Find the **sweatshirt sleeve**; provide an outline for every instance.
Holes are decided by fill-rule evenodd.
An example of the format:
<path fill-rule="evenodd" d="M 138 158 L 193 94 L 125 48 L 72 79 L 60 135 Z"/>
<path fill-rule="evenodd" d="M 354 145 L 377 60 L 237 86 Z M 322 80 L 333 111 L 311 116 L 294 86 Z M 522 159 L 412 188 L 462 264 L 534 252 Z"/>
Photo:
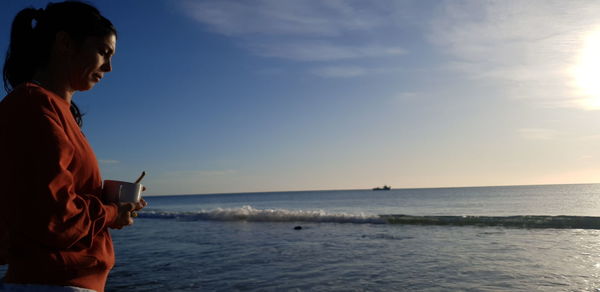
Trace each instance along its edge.
<path fill-rule="evenodd" d="M 74 189 L 74 178 L 68 167 L 74 158 L 75 149 L 67 137 L 63 128 L 56 118 L 49 115 L 38 115 L 37 122 L 29 121 L 31 132 L 26 134 L 24 143 L 18 143 L 24 147 L 16 152 L 23 157 L 14 157 L 25 163 L 25 168 L 18 167 L 23 171 L 20 175 L 28 177 L 26 185 L 22 185 L 14 205 L 16 208 L 9 219 L 9 225 L 24 236 L 40 242 L 45 245 L 58 248 L 70 248 L 76 245 L 83 247 L 91 247 L 94 237 L 113 223 L 117 216 L 117 204 L 105 204 L 96 196 L 88 194 L 77 194 Z"/>

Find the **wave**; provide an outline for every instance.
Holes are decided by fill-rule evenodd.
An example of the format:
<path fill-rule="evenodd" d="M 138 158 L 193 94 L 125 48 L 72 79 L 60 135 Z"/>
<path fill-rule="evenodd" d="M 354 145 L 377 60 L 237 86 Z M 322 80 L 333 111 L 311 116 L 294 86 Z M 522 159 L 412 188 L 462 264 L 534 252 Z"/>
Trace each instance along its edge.
<path fill-rule="evenodd" d="M 567 229 L 600 229 L 600 217 L 580 216 L 536 216 L 532 215 L 516 216 L 421 216 L 399 215 L 381 215 L 380 217 L 388 223 L 393 224 L 433 225 L 475 226 L 496 226 L 518 228 L 544 228 Z"/>
<path fill-rule="evenodd" d="M 154 210 L 146 211 L 140 211 L 139 218 L 175 219 L 190 221 L 208 220 L 217 221 L 236 221 L 259 222 L 311 222 L 334 223 L 377 224 L 384 224 L 387 222 L 379 216 L 375 215 L 336 213 L 330 213 L 320 210 L 315 211 L 309 210 L 264 209 L 256 209 L 250 206 L 244 206 L 240 208 L 219 208 L 212 210 L 203 210 L 195 212 L 175 212 Z"/>
<path fill-rule="evenodd" d="M 532 215 L 514 216 L 423 216 L 401 215 L 373 215 L 338 213 L 330 213 L 320 210 L 256 209 L 250 206 L 244 206 L 240 208 L 219 208 L 211 210 L 202 210 L 194 212 L 187 212 L 152 210 L 144 210 L 139 213 L 139 218 L 166 219 L 174 219 L 188 221 L 235 221 L 258 222 L 297 222 L 330 223 L 379 224 L 433 225 L 470 226 L 496 226 L 514 228 L 544 228 L 567 229 L 600 229 L 600 217 L 582 216 L 536 216 Z"/>

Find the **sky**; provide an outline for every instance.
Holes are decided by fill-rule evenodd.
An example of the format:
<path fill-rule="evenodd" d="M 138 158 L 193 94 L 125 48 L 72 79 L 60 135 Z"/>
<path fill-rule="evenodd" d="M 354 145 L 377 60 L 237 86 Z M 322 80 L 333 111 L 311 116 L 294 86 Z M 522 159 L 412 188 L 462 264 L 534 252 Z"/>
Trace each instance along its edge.
<path fill-rule="evenodd" d="M 600 5 L 600 1 L 438 0 L 326 0 L 130 0 L 89 1 L 115 24 L 119 33 L 112 71 L 92 90 L 75 94 L 74 100 L 85 113 L 83 129 L 96 153 L 104 179 L 134 180 L 143 169 L 148 173 L 144 181 L 150 195 L 197 194 L 303 190 L 366 189 L 385 184 L 400 188 L 580 183 L 600 183 Z M 45 7 L 46 1 L 0 1 L 0 48 L 6 52 L 13 15 L 26 6 Z"/>

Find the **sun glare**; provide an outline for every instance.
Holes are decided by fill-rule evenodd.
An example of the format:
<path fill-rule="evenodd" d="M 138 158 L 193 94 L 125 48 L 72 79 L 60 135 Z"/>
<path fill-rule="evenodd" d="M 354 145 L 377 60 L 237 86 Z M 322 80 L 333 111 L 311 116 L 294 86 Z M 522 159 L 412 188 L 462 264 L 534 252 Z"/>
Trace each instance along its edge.
<path fill-rule="evenodd" d="M 577 59 L 577 63 L 572 72 L 575 84 L 579 95 L 583 97 L 582 104 L 586 109 L 592 109 L 596 110 L 600 109 L 600 27 L 585 36 L 583 46 Z"/>

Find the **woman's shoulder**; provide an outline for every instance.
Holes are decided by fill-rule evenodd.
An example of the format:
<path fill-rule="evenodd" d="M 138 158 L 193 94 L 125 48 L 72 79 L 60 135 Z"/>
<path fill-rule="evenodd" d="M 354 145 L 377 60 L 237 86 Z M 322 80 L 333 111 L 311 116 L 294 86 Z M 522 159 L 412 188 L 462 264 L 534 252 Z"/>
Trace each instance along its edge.
<path fill-rule="evenodd" d="M 0 104 L 0 111 L 6 114 L 26 114 L 27 112 L 36 113 L 40 113 L 40 112 L 48 114 L 55 112 L 63 111 L 65 106 L 68 110 L 68 103 L 42 87 L 34 83 L 26 82 L 16 87 L 4 98 Z"/>

